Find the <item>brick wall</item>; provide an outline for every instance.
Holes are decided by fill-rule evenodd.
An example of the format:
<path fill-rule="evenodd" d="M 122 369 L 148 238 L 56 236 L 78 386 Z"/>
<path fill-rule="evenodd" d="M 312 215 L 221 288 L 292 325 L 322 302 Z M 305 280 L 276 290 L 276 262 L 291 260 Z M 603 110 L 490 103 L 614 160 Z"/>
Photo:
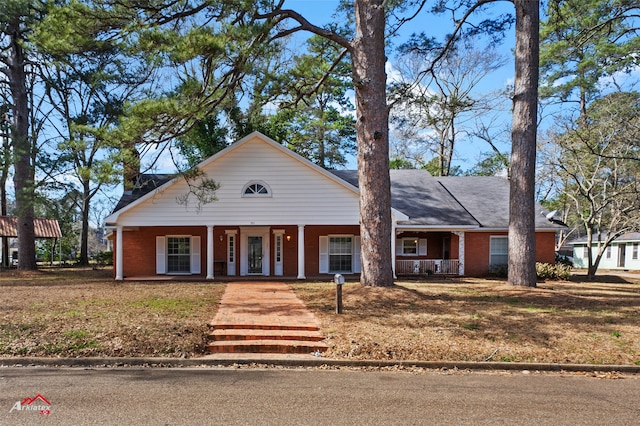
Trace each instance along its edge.
<path fill-rule="evenodd" d="M 490 236 L 506 236 L 507 232 L 465 232 L 465 275 L 475 277 L 488 275 L 489 270 L 490 240 Z M 536 262 L 555 263 L 555 232 L 536 232 Z"/>
<path fill-rule="evenodd" d="M 206 259 L 205 255 L 207 242 L 206 237 L 207 231 L 205 226 L 200 227 L 142 227 L 135 230 L 125 230 L 123 233 L 123 273 L 124 277 L 144 276 L 151 276 L 156 275 L 156 236 L 200 236 L 201 238 L 201 276 L 206 276 Z"/>

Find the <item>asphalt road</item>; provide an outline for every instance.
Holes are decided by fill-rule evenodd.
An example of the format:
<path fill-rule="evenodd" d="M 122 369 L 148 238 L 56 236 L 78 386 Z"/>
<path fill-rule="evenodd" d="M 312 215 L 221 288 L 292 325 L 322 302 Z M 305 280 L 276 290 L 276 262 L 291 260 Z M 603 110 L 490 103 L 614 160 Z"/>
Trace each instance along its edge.
<path fill-rule="evenodd" d="M 105 424 L 110 425 L 211 425 L 241 424 L 298 425 L 439 425 L 443 424 L 470 425 L 636 425 L 640 423 L 640 376 L 625 376 L 621 379 L 605 379 L 572 374 L 474 373 L 447 374 L 440 372 L 425 373 L 266 369 L 203 368 L 147 369 L 128 368 L 107 369 L 0 367 L 0 425 L 38 424 L 59 425 Z M 48 401 L 49 415 L 42 415 L 37 411 L 17 410 L 16 403 L 42 395 L 30 405 L 43 409 Z"/>

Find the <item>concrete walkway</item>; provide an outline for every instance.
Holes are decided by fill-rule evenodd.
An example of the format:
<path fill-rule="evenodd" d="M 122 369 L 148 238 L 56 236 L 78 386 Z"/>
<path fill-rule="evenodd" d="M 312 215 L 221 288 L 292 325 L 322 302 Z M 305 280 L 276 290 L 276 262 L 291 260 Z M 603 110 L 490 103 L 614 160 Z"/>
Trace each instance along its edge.
<path fill-rule="evenodd" d="M 281 282 L 233 282 L 228 284 L 219 306 L 218 312 L 210 325 L 213 330 L 209 337 L 208 350 L 213 353 L 307 353 L 326 350 L 328 346 L 321 341 L 325 338 L 319 333 L 320 323 L 304 304 L 287 285 Z"/>

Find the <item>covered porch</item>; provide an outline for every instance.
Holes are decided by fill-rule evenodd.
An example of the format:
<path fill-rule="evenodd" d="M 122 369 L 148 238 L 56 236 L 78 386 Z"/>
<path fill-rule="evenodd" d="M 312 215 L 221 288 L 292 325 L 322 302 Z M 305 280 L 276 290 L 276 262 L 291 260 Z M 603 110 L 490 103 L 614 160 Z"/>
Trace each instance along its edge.
<path fill-rule="evenodd" d="M 460 276 L 464 275 L 464 232 L 427 229 L 408 229 L 398 228 L 395 232 L 394 268 L 396 276 L 427 275 L 451 275 Z"/>

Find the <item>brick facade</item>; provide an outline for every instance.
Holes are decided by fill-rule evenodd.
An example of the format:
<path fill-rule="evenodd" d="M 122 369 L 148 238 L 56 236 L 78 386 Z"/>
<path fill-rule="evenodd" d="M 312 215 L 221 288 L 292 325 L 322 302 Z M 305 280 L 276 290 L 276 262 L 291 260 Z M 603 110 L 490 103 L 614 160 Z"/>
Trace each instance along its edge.
<path fill-rule="evenodd" d="M 192 276 L 205 278 L 207 265 L 207 229 L 203 226 L 198 227 L 143 227 L 123 231 L 123 246 L 124 252 L 123 273 L 124 277 L 143 277 L 156 275 L 156 236 L 200 236 L 201 272 Z M 465 258 L 464 267 L 466 276 L 485 276 L 489 271 L 490 241 L 491 236 L 506 236 L 507 232 L 465 232 Z M 310 226 L 305 226 L 305 275 L 310 276 L 319 276 L 319 244 L 320 236 L 333 235 L 359 235 L 359 226 Z M 414 232 L 404 233 L 400 237 L 427 238 L 427 259 L 459 259 L 459 238 L 456 234 L 444 232 Z M 275 225 L 271 227 L 269 248 L 273 252 L 275 245 L 275 237 L 272 230 L 283 230 L 282 250 L 283 277 L 296 277 L 298 270 L 298 227 L 294 225 Z M 216 276 L 227 275 L 227 234 L 232 231 L 236 234 L 235 258 L 240 259 L 240 240 L 241 236 L 239 227 L 214 227 L 213 237 L 214 247 L 214 272 Z M 555 232 L 536 232 L 536 258 L 538 262 L 555 263 Z M 273 274 L 276 259 L 271 254 L 269 271 Z M 235 276 L 240 276 L 240 262 L 236 261 Z M 398 259 L 410 260 L 421 256 L 398 256 Z M 448 248 L 449 254 L 444 253 Z"/>

